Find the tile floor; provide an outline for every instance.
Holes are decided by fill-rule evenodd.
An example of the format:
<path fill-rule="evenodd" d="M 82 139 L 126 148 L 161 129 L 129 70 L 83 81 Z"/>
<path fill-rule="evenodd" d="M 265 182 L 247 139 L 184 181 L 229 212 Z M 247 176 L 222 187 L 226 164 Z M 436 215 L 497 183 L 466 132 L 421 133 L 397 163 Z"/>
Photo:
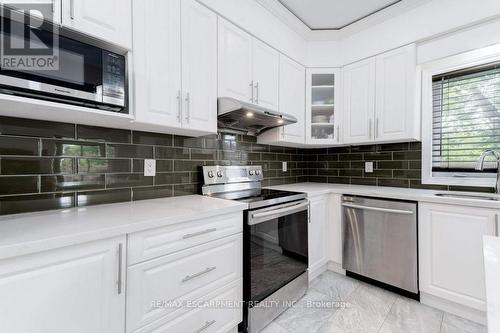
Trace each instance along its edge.
<path fill-rule="evenodd" d="M 370 332 L 399 333 L 487 333 L 486 327 L 430 307 L 390 292 L 332 272 L 325 272 L 310 283 L 310 289 L 297 305 L 284 313 L 260 333 L 330 333 L 353 332 L 366 333 Z"/>

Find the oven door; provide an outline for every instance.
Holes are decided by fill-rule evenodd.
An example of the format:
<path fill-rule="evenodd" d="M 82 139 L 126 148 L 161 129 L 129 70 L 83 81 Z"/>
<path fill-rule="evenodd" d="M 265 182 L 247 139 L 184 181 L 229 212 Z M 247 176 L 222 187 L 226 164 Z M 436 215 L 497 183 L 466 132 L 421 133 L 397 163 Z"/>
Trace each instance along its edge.
<path fill-rule="evenodd" d="M 308 210 L 309 204 L 307 200 L 301 200 L 256 210 L 248 211 L 246 220 L 245 231 L 245 276 L 247 281 L 244 293 L 246 301 L 258 302 L 264 299 L 308 270 Z"/>

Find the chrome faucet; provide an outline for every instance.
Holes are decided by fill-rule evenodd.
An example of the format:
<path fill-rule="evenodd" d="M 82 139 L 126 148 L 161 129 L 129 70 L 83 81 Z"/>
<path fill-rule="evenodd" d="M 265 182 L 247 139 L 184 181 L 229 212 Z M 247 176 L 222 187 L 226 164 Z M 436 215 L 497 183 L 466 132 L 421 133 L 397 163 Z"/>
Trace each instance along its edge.
<path fill-rule="evenodd" d="M 475 169 L 479 171 L 483 171 L 484 167 L 484 161 L 487 156 L 491 155 L 495 157 L 496 159 L 497 174 L 496 179 L 495 189 L 495 193 L 498 194 L 500 193 L 500 153 L 494 150 L 488 149 L 483 152 L 480 157 L 478 161 Z"/>

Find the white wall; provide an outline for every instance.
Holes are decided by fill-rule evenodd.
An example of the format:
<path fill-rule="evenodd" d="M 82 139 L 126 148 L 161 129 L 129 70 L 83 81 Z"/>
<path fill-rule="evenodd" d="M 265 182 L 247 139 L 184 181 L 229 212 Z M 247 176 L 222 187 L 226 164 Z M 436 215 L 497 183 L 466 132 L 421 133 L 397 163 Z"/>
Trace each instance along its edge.
<path fill-rule="evenodd" d="M 278 50 L 289 57 L 304 65 L 307 63 L 307 41 L 296 32 L 287 26 L 280 20 L 254 0 L 197 0 L 216 12 L 220 15 Z"/>
<path fill-rule="evenodd" d="M 453 37 L 453 32 L 466 26 L 471 26 L 500 16 L 500 0 L 433 0 L 388 20 L 335 42 L 310 42 L 308 48 L 308 65 L 314 67 L 330 66 L 335 67 L 350 63 L 404 45 L 415 42 L 423 45 L 427 45 L 427 50 L 419 51 L 424 58 L 433 56 L 428 51 L 430 46 L 428 40 L 433 37 L 445 34 L 451 34 L 445 37 L 441 36 L 441 43 L 445 38 L 449 37 L 446 48 L 459 50 L 464 40 L 481 34 L 480 29 L 471 33 L 464 31 L 459 32 L 462 37 Z M 481 28 L 490 35 L 482 37 L 482 42 L 475 44 L 500 42 L 500 35 L 497 30 L 493 32 L 497 25 Z M 471 48 L 476 41 L 467 41 Z M 477 30 L 474 26 L 471 30 Z"/>

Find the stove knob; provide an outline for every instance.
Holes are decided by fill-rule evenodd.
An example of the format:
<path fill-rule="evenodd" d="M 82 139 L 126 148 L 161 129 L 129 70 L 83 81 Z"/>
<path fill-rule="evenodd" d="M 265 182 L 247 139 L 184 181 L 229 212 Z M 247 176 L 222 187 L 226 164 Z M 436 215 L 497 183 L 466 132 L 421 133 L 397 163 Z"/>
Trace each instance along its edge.
<path fill-rule="evenodd" d="M 208 176 L 209 178 L 213 178 L 214 176 L 214 172 L 212 171 L 208 171 Z"/>
<path fill-rule="evenodd" d="M 254 171 L 253 170 L 249 170 L 249 175 L 252 176 L 254 175 Z"/>
<path fill-rule="evenodd" d="M 256 170 L 255 173 L 257 176 L 260 175 L 261 171 L 260 173 L 260 170 Z"/>
<path fill-rule="evenodd" d="M 217 174 L 218 177 L 222 177 L 223 175 L 222 171 L 218 171 Z"/>

